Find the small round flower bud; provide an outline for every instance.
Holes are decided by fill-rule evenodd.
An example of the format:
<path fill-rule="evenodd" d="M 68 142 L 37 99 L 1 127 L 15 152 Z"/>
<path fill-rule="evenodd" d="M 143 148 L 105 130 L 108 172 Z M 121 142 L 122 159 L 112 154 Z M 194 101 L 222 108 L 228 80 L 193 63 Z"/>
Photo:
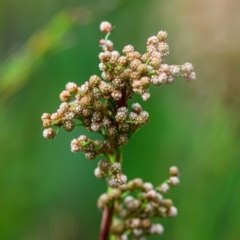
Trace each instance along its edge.
<path fill-rule="evenodd" d="M 169 185 L 174 186 L 178 185 L 180 182 L 179 178 L 175 176 L 171 176 L 173 177 L 170 177 L 168 181 Z"/>
<path fill-rule="evenodd" d="M 76 152 L 80 151 L 81 148 L 80 141 L 76 139 L 73 139 L 71 142 L 71 151 L 76 153 Z"/>
<path fill-rule="evenodd" d="M 46 120 L 50 120 L 51 118 L 51 114 L 47 113 L 43 113 L 41 117 L 42 122 L 43 121 Z"/>
<path fill-rule="evenodd" d="M 171 199 L 164 199 L 162 202 L 163 206 L 166 206 L 164 207 L 169 208 L 173 206 L 173 203 Z"/>
<path fill-rule="evenodd" d="M 162 72 L 158 75 L 160 76 L 158 76 L 153 75 L 151 79 L 151 80 L 153 84 L 158 86 L 162 84 L 167 82 L 168 76 L 165 72 Z"/>
<path fill-rule="evenodd" d="M 195 72 L 191 72 L 186 78 L 185 76 L 186 81 L 190 81 L 189 82 L 196 80 L 196 73 Z"/>
<path fill-rule="evenodd" d="M 124 203 L 126 207 L 129 211 L 133 211 L 137 209 L 138 207 L 139 209 L 140 203 L 141 202 L 135 199 L 131 196 L 128 196 L 124 199 Z"/>
<path fill-rule="evenodd" d="M 178 211 L 176 207 L 174 206 L 170 207 L 170 208 L 168 212 L 168 216 L 171 217 L 176 217 L 178 213 Z"/>
<path fill-rule="evenodd" d="M 166 57 L 169 53 L 169 47 L 167 43 L 165 42 L 160 42 L 158 48 L 159 52 L 160 52 L 162 57 Z"/>
<path fill-rule="evenodd" d="M 105 65 L 105 64 L 101 62 L 99 65 L 99 70 L 102 71 L 106 71 L 107 69 L 107 65 Z"/>
<path fill-rule="evenodd" d="M 124 199 L 124 203 L 126 204 L 131 201 L 135 200 L 134 197 L 129 195 L 130 196 L 126 196 Z"/>
<path fill-rule="evenodd" d="M 167 193 L 169 190 L 170 189 L 168 184 L 166 183 L 164 183 L 160 185 L 159 190 L 161 193 Z"/>
<path fill-rule="evenodd" d="M 97 178 L 101 178 L 101 179 L 106 177 L 106 173 L 103 171 L 98 167 L 94 170 L 94 174 Z"/>
<path fill-rule="evenodd" d="M 92 75 L 89 80 L 89 83 L 91 87 L 95 87 L 99 86 L 101 82 L 101 78 L 100 77 L 96 75 Z"/>
<path fill-rule="evenodd" d="M 121 132 L 124 133 L 129 133 L 130 129 L 131 128 L 129 124 L 125 123 L 123 123 L 121 127 Z"/>
<path fill-rule="evenodd" d="M 160 206 L 157 210 L 158 210 L 158 215 L 159 213 L 160 218 L 166 217 L 167 215 L 167 208 L 165 207 Z"/>
<path fill-rule="evenodd" d="M 159 39 L 155 36 L 151 36 L 153 37 L 148 38 L 147 43 L 147 45 L 155 45 L 159 43 Z"/>
<path fill-rule="evenodd" d="M 158 234 L 159 235 L 163 233 L 164 231 L 164 229 L 162 225 L 160 224 L 152 224 L 152 225 L 149 231 L 151 234 Z"/>
<path fill-rule="evenodd" d="M 51 116 L 51 120 L 55 121 L 56 120 L 60 120 L 61 118 L 61 114 L 57 112 L 55 114 L 54 112 Z"/>
<path fill-rule="evenodd" d="M 75 113 L 73 112 L 68 112 L 65 114 L 66 118 L 66 119 L 70 120 L 74 118 L 75 117 Z"/>
<path fill-rule="evenodd" d="M 101 39 L 99 42 L 104 52 L 105 51 L 112 51 L 113 49 L 113 45 L 114 45 L 112 41 L 111 40 L 107 40 L 107 42 L 105 39 Z"/>
<path fill-rule="evenodd" d="M 135 121 L 138 116 L 135 112 L 130 112 L 129 115 L 129 120 L 134 121 Z"/>
<path fill-rule="evenodd" d="M 124 53 L 122 54 L 127 54 L 134 51 L 134 47 L 132 45 L 128 45 L 124 47 L 122 51 Z"/>
<path fill-rule="evenodd" d="M 70 99 L 71 95 L 69 91 L 64 90 L 64 91 L 61 92 L 59 96 L 61 101 L 64 101 L 62 102 L 67 101 Z"/>
<path fill-rule="evenodd" d="M 109 198 L 110 200 L 114 200 L 120 198 L 121 194 L 121 190 L 117 189 L 113 189 L 109 194 Z"/>
<path fill-rule="evenodd" d="M 153 212 L 154 211 L 153 206 L 149 203 L 150 204 L 146 204 L 144 210 L 144 212 L 148 214 Z"/>
<path fill-rule="evenodd" d="M 168 84 L 172 84 L 174 81 L 174 77 L 170 75 L 169 74 L 167 81 Z"/>
<path fill-rule="evenodd" d="M 55 138 L 53 137 L 57 134 L 56 133 L 52 128 L 46 128 L 48 129 L 44 129 L 43 133 L 43 137 L 49 139 Z"/>
<path fill-rule="evenodd" d="M 104 95 L 108 95 L 109 94 L 110 96 L 111 90 L 111 85 L 102 81 L 100 85 L 99 86 L 100 90 L 103 94 Z"/>
<path fill-rule="evenodd" d="M 99 208 L 103 208 L 103 206 L 107 205 L 109 203 L 109 199 L 108 194 L 104 193 L 105 194 L 100 195 L 98 199 L 97 204 Z"/>
<path fill-rule="evenodd" d="M 162 72 L 164 72 L 168 74 L 170 71 L 170 66 L 166 64 L 163 64 L 161 65 L 159 70 Z"/>
<path fill-rule="evenodd" d="M 143 230 L 139 228 L 137 229 L 133 229 L 133 234 L 136 236 L 141 236 L 143 234 Z M 140 240 L 145 240 L 145 238 L 141 238 Z"/>
<path fill-rule="evenodd" d="M 128 109 L 126 107 L 122 107 L 118 109 L 117 108 L 117 112 L 115 116 L 116 121 L 119 122 L 123 123 L 127 118 L 128 116 Z"/>
<path fill-rule="evenodd" d="M 85 158 L 87 158 L 89 160 L 93 160 L 96 156 L 95 152 L 85 152 Z"/>
<path fill-rule="evenodd" d="M 112 55 L 111 52 L 107 51 L 106 52 L 102 52 L 99 54 L 99 58 L 101 62 L 105 63 L 109 61 L 110 60 Z"/>
<path fill-rule="evenodd" d="M 117 51 L 115 50 L 111 52 L 113 57 L 118 58 L 120 57 L 120 53 Z"/>
<path fill-rule="evenodd" d="M 94 111 L 92 114 L 91 121 L 94 122 L 100 122 L 102 120 L 103 116 L 102 112 L 98 111 Z"/>
<path fill-rule="evenodd" d="M 141 188 L 143 185 L 143 180 L 140 178 L 136 178 L 128 182 L 128 188 L 131 190 L 135 190 Z"/>
<path fill-rule="evenodd" d="M 111 165 L 109 161 L 107 160 L 102 160 L 98 162 L 98 166 L 102 171 L 107 172 L 109 169 Z"/>
<path fill-rule="evenodd" d="M 141 223 L 141 224 L 144 229 L 148 229 L 151 225 L 151 223 L 150 219 L 146 219 L 148 218 L 144 219 L 143 219 Z"/>
<path fill-rule="evenodd" d="M 112 138 L 114 138 L 117 134 L 117 130 L 115 126 L 111 126 L 113 127 L 109 127 L 107 130 L 107 135 Z"/>
<path fill-rule="evenodd" d="M 146 197 L 148 200 L 152 200 L 156 199 L 157 195 L 157 192 L 155 190 L 151 190 L 146 193 Z"/>
<path fill-rule="evenodd" d="M 132 52 L 131 52 L 127 54 L 127 58 L 129 61 L 133 61 L 135 59 L 141 59 L 141 54 L 139 52 L 135 51 L 134 51 Z"/>
<path fill-rule="evenodd" d="M 72 120 L 68 120 L 64 122 L 63 127 L 66 131 L 72 131 L 74 128 L 75 124 Z"/>
<path fill-rule="evenodd" d="M 134 59 L 130 64 L 130 68 L 133 68 L 131 69 L 136 70 L 141 63 L 142 62 L 138 59 Z"/>
<path fill-rule="evenodd" d="M 143 188 L 145 192 L 147 192 L 151 190 L 153 190 L 154 187 L 153 187 L 152 183 L 148 182 L 146 182 L 143 184 Z"/>
<path fill-rule="evenodd" d="M 141 59 L 144 63 L 148 61 L 150 54 L 148 53 L 146 53 L 142 55 Z"/>
<path fill-rule="evenodd" d="M 190 63 L 186 63 L 181 66 L 181 71 L 184 73 L 190 74 L 193 70 L 193 65 Z"/>
<path fill-rule="evenodd" d="M 142 97 L 143 101 L 147 101 L 150 97 L 151 96 L 149 92 L 146 92 L 142 94 Z"/>
<path fill-rule="evenodd" d="M 51 120 L 49 119 L 44 119 L 43 121 L 43 125 L 42 123 L 43 127 L 46 127 L 44 128 L 49 127 L 51 126 Z"/>
<path fill-rule="evenodd" d="M 78 91 L 78 87 L 76 83 L 70 82 L 68 82 L 65 87 L 66 90 L 71 93 L 76 93 Z"/>
<path fill-rule="evenodd" d="M 178 167 L 174 166 L 171 166 L 169 170 L 170 177 L 171 176 L 178 176 L 179 175 L 179 171 Z"/>
<path fill-rule="evenodd" d="M 121 164 L 117 162 L 114 163 L 110 166 L 110 170 L 112 174 L 117 175 L 115 174 L 121 173 L 122 169 Z"/>
<path fill-rule="evenodd" d="M 109 72 L 107 71 L 103 71 L 105 72 L 102 72 L 101 77 L 106 80 L 110 81 L 112 76 L 113 75 Z"/>
<path fill-rule="evenodd" d="M 147 123 L 149 119 L 149 113 L 145 111 L 143 111 L 136 117 L 135 122 L 137 125 L 143 125 Z"/>
<path fill-rule="evenodd" d="M 141 74 L 143 74 L 147 72 L 147 65 L 145 64 L 141 64 L 137 67 L 137 71 Z"/>
<path fill-rule="evenodd" d="M 114 221 L 111 226 L 110 231 L 113 235 L 121 235 L 124 231 L 124 224 L 120 222 L 116 222 Z M 121 237 L 120 239 L 122 240 L 123 238 Z"/>
<path fill-rule="evenodd" d="M 158 51 L 155 51 L 151 52 L 150 56 L 150 60 L 151 58 L 155 58 L 159 59 L 160 63 L 162 62 L 161 59 L 161 55 Z M 153 66 L 153 65 L 152 64 L 152 66 Z"/>
<path fill-rule="evenodd" d="M 80 99 L 80 103 L 82 107 L 87 107 L 91 105 L 92 103 L 92 97 L 90 95 L 86 95 Z"/>
<path fill-rule="evenodd" d="M 80 135 L 78 138 L 78 140 L 83 142 L 87 142 L 88 140 L 87 136 L 83 135 Z"/>
<path fill-rule="evenodd" d="M 106 128 L 110 127 L 112 123 L 110 119 L 106 117 L 105 116 L 102 120 L 102 126 L 104 126 Z"/>
<path fill-rule="evenodd" d="M 100 111 L 103 109 L 103 103 L 102 102 L 97 100 L 98 101 L 94 101 L 93 106 L 95 110 Z"/>
<path fill-rule="evenodd" d="M 113 98 L 113 99 L 117 101 L 121 99 L 122 95 L 121 91 L 117 90 L 113 90 L 113 93 L 112 91 L 111 95 Z"/>
<path fill-rule="evenodd" d="M 138 103 L 134 103 L 131 105 L 133 112 L 134 110 L 134 112 L 139 114 L 142 110 L 142 108 L 140 104 Z"/>
<path fill-rule="evenodd" d="M 167 32 L 165 31 L 159 31 L 157 35 L 158 39 L 161 41 L 165 41 L 167 38 Z"/>
<path fill-rule="evenodd" d="M 112 56 L 109 62 L 109 63 L 112 67 L 116 67 L 118 63 L 118 57 L 114 56 L 113 57 L 113 53 Z"/>
<path fill-rule="evenodd" d="M 100 31 L 104 33 L 109 33 L 110 31 L 111 33 L 112 27 L 111 23 L 107 22 L 108 21 L 103 21 L 100 25 Z"/>
<path fill-rule="evenodd" d="M 60 114 L 62 113 L 55 112 L 57 113 L 53 113 L 51 116 L 51 120 L 55 121 L 60 120 L 62 115 Z"/>
<path fill-rule="evenodd" d="M 125 134 L 120 134 L 118 137 L 117 141 L 119 145 L 126 145 L 128 141 L 128 136 Z"/>
<path fill-rule="evenodd" d="M 86 82 L 78 88 L 78 90 L 81 94 L 82 96 L 87 94 L 89 91 L 89 82 Z"/>
<path fill-rule="evenodd" d="M 127 176 L 121 173 L 120 173 L 116 174 L 116 176 L 114 178 L 115 182 L 119 185 L 122 185 L 126 183 L 127 181 Z"/>
<path fill-rule="evenodd" d="M 108 181 L 108 183 L 109 187 L 114 188 L 118 187 L 119 185 L 115 180 L 114 178 L 110 178 Z"/>
<path fill-rule="evenodd" d="M 169 71 L 171 75 L 175 77 L 179 75 L 180 73 L 180 67 L 177 65 L 174 65 L 170 66 L 170 71 Z"/>
<path fill-rule="evenodd" d="M 119 65 L 124 66 L 126 66 L 128 62 L 127 57 L 125 56 L 120 56 L 118 60 Z"/>
<path fill-rule="evenodd" d="M 91 131 L 96 132 L 98 132 L 101 126 L 101 124 L 96 122 L 92 122 L 94 123 L 91 123 L 90 127 Z"/>
<path fill-rule="evenodd" d="M 149 63 L 150 65 L 151 66 L 156 69 L 157 68 L 159 68 L 161 63 L 160 59 L 157 57 L 152 57 L 149 59 L 151 59 Z"/>
<path fill-rule="evenodd" d="M 59 112 L 61 114 L 67 112 L 67 111 L 70 107 L 69 103 L 65 102 L 64 102 L 62 103 L 61 103 L 58 110 L 56 111 Z"/>
<path fill-rule="evenodd" d="M 130 223 L 131 228 L 139 228 L 141 225 L 141 220 L 138 218 L 133 218 L 131 221 L 131 225 Z"/>

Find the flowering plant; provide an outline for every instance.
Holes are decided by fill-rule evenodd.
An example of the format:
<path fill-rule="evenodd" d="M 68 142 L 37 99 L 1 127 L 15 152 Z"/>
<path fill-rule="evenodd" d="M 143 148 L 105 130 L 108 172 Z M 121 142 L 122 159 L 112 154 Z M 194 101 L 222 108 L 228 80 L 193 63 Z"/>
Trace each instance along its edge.
<path fill-rule="evenodd" d="M 67 83 L 65 89 L 60 94 L 61 103 L 57 111 L 53 114 L 45 113 L 41 117 L 44 129 L 43 136 L 49 139 L 54 138 L 60 126 L 67 131 L 71 131 L 77 126 L 82 126 L 91 131 L 100 134 L 99 140 L 93 140 L 82 134 L 71 142 L 71 151 L 75 153 L 80 151 L 84 152 L 86 159 L 93 160 L 98 155 L 103 157 L 98 163 L 94 173 L 97 178 L 106 179 L 108 187 L 107 192 L 102 194 L 98 200 L 97 205 L 103 212 L 99 240 L 116 239 L 120 240 L 129 239 L 144 239 L 144 236 L 151 234 L 162 234 L 165 228 L 159 223 L 155 223 L 151 220 L 166 217 L 173 217 L 177 215 L 177 209 L 173 204 L 173 200 L 163 198 L 162 194 L 167 193 L 169 189 L 179 183 L 179 171 L 175 165 L 170 168 L 170 177 L 156 188 L 150 183 L 138 178 L 128 181 L 122 169 L 122 149 L 136 132 L 149 121 L 149 113 L 143 109 L 139 103 L 134 103 L 129 107 L 129 99 L 133 98 L 135 94 L 140 94 L 144 102 L 150 98 L 149 85 L 159 86 L 163 84 L 172 84 L 177 76 L 182 75 L 188 82 L 197 79 L 192 64 L 188 63 L 181 65 L 167 65 L 164 60 L 169 53 L 169 47 L 166 42 L 167 36 L 166 31 L 161 31 L 155 36 L 150 37 L 146 44 L 146 53 L 141 54 L 131 45 L 125 46 L 122 51 L 123 55 L 114 49 L 109 37 L 113 29 L 112 25 L 108 22 L 102 22 L 99 29 L 107 35 L 100 42 L 102 51 L 99 55 L 100 62 L 99 68 L 102 72 L 101 77 L 93 75 L 85 83 L 80 86 L 72 82 Z"/>

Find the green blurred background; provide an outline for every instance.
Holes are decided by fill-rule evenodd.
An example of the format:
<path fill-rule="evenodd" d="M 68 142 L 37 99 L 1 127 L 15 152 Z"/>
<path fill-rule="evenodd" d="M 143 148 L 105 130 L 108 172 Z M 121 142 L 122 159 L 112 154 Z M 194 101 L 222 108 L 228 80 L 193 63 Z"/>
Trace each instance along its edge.
<path fill-rule="evenodd" d="M 133 44 L 140 52 L 144 53 L 146 39 L 161 30 L 167 30 L 170 55 L 166 61 L 170 64 L 181 64 L 188 61 L 193 63 L 197 74 L 197 82 L 187 83 L 180 77 L 173 85 L 151 88 L 152 96 L 149 102 L 142 104 L 150 112 L 151 122 L 139 132 L 126 147 L 124 151 L 124 171 L 130 180 L 136 176 L 159 185 L 168 175 L 168 168 L 172 165 L 178 165 L 181 171 L 181 184 L 168 194 L 174 201 L 179 210 L 178 218 L 162 220 L 165 230 L 164 236 L 148 239 L 188 240 L 240 240 L 240 163 L 239 116 L 240 96 L 240 72 L 239 63 L 240 55 L 239 0 L 224 1 L 190 0 L 181 1 L 99 0 L 95 1 L 59 0 L 52 1 L 44 0 L 2 0 L 0 4 L 0 187 L 0 240 L 62 240 L 97 239 L 101 213 L 96 206 L 97 197 L 105 190 L 105 182 L 95 178 L 93 172 L 97 162 L 85 160 L 81 153 L 77 154 L 70 153 L 70 140 L 86 132 L 82 129 L 69 133 L 61 131 L 53 141 L 43 140 L 40 116 L 44 112 L 54 112 L 60 104 L 58 96 L 68 80 L 81 84 L 93 74 L 99 74 L 98 65 L 98 40 L 104 36 L 99 32 L 99 23 L 104 20 L 110 21 L 116 28 L 111 36 L 116 49 L 120 50 L 127 44 Z"/>

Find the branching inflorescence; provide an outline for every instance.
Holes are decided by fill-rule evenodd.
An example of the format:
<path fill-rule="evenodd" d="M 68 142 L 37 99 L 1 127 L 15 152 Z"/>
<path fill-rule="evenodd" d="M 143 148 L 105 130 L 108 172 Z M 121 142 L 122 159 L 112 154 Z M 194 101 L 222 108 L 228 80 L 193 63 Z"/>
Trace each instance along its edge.
<path fill-rule="evenodd" d="M 80 86 L 72 82 L 67 83 L 65 89 L 60 94 L 61 104 L 54 114 L 44 113 L 41 118 L 44 126 L 43 137 L 50 139 L 54 138 L 58 128 L 62 127 L 67 131 L 71 131 L 77 126 L 82 126 L 93 132 L 98 132 L 102 137 L 98 140 L 93 140 L 83 135 L 71 141 L 71 151 L 75 153 L 80 151 L 84 152 L 87 159 L 91 160 L 100 155 L 105 158 L 99 161 L 94 173 L 97 178 L 107 179 L 108 191 L 100 196 L 98 200 L 98 207 L 103 210 L 103 214 L 99 238 L 101 240 L 107 240 L 110 235 L 114 239 L 144 239 L 144 235 L 155 234 L 161 234 L 164 230 L 162 225 L 151 221 L 157 218 L 177 216 L 177 208 L 173 206 L 172 200 L 163 198 L 162 194 L 167 193 L 171 186 L 179 184 L 178 169 L 174 166 L 170 168 L 170 178 L 155 188 L 151 183 L 145 182 L 139 178 L 129 181 L 122 171 L 122 146 L 126 145 L 133 134 L 149 121 L 149 113 L 143 109 L 139 103 L 133 103 L 130 108 L 128 102 L 135 94 L 140 94 L 144 102 L 150 98 L 149 89 L 150 85 L 172 84 L 177 76 L 181 75 L 188 81 L 196 80 L 196 76 L 191 63 L 186 63 L 182 65 L 169 65 L 165 63 L 165 58 L 169 53 L 169 47 L 166 41 L 167 35 L 166 31 L 161 31 L 155 36 L 148 38 L 146 46 L 146 53 L 142 54 L 136 51 L 132 45 L 125 46 L 122 51 L 123 55 L 113 49 L 113 43 L 108 39 L 113 27 L 109 22 L 102 22 L 99 29 L 106 34 L 106 38 L 99 41 L 103 51 L 99 54 L 100 63 L 99 68 L 102 72 L 101 77 L 93 75 L 85 83 Z"/>

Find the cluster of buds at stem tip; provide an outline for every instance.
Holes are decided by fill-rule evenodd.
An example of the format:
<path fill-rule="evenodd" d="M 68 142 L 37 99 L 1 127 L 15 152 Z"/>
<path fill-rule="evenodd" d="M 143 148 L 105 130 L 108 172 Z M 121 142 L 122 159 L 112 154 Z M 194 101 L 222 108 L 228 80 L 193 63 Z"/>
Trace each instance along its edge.
<path fill-rule="evenodd" d="M 151 219 L 158 219 L 166 217 L 173 217 L 177 216 L 178 210 L 173 204 L 172 199 L 164 198 L 162 194 L 166 193 L 161 190 L 164 183 L 154 188 L 152 183 L 146 182 L 139 178 L 136 178 L 121 186 L 101 195 L 98 200 L 98 207 L 102 208 L 113 205 L 114 213 L 114 220 L 111 227 L 111 233 L 118 239 L 139 239 L 145 235 L 156 234 L 162 234 L 164 230 L 163 226 L 157 222 L 157 224 Z M 168 188 L 177 185 L 174 183 L 179 182 L 178 177 L 179 173 L 177 166 L 170 167 L 170 178 L 164 182 L 169 183 Z M 171 185 L 171 179 L 174 178 L 173 183 Z"/>
<path fill-rule="evenodd" d="M 129 100 L 139 94 L 144 102 L 150 99 L 150 86 L 159 86 L 173 83 L 177 76 L 181 76 L 188 82 L 194 81 L 196 77 L 192 63 L 168 65 L 164 59 L 169 55 L 169 47 L 166 41 L 168 34 L 164 31 L 159 31 L 156 35 L 149 38 L 146 43 L 146 52 L 141 54 L 131 45 L 124 46 L 121 52 L 114 50 L 114 43 L 108 39 L 114 27 L 108 22 L 102 22 L 99 29 L 107 35 L 99 41 L 102 50 L 99 55 L 99 62 L 100 75 L 91 75 L 88 80 L 83 80 L 81 85 L 71 82 L 67 83 L 64 90 L 59 94 L 62 102 L 55 113 L 43 113 L 41 117 L 43 128 L 43 138 L 54 139 L 60 127 L 69 132 L 78 126 L 82 126 L 88 130 L 99 134 L 100 138 L 96 140 L 91 139 L 84 135 L 77 136 L 71 142 L 71 151 L 75 153 L 80 151 L 84 153 L 86 158 L 91 160 L 100 155 L 106 160 L 100 160 L 94 172 L 96 177 L 106 179 L 109 187 L 112 191 L 100 196 L 98 203 L 100 209 L 114 204 L 114 220 L 110 231 L 119 239 L 136 239 L 144 239 L 142 235 L 151 234 L 160 234 L 164 231 L 162 225 L 151 222 L 151 218 L 173 217 L 177 215 L 177 209 L 173 205 L 172 200 L 163 198 L 162 194 L 167 193 L 172 186 L 176 186 L 179 182 L 177 167 L 170 167 L 170 177 L 155 189 L 151 183 L 144 183 L 140 178 L 127 182 L 127 176 L 122 173 L 121 158 L 122 147 L 128 143 L 133 134 L 149 121 L 149 113 L 137 102 L 129 104 Z"/>
<path fill-rule="evenodd" d="M 83 151 L 88 159 L 93 159 L 98 155 L 113 155 L 116 150 L 121 146 L 126 145 L 131 137 L 138 129 L 149 121 L 149 113 L 143 109 L 139 103 L 135 103 L 129 106 L 129 100 L 136 94 L 140 94 L 144 102 L 150 98 L 149 86 L 152 85 L 159 86 L 163 84 L 171 84 L 177 76 L 182 75 L 187 81 L 191 81 L 195 80 L 196 76 L 191 63 L 186 63 L 182 65 L 169 65 L 165 63 L 165 59 L 169 52 L 169 47 L 166 41 L 167 35 L 166 31 L 161 31 L 155 36 L 150 37 L 147 41 L 146 46 L 146 53 L 142 54 L 135 50 L 133 45 L 124 46 L 122 50 L 123 56 L 119 52 L 115 50 L 112 42 L 108 38 L 113 28 L 111 24 L 107 22 L 102 22 L 99 29 L 106 34 L 106 38 L 99 41 L 103 51 L 99 55 L 100 63 L 99 68 L 102 72 L 101 76 L 93 75 L 80 86 L 73 82 L 68 82 L 63 90 L 60 94 L 60 99 L 62 102 L 56 112 L 51 114 L 45 112 L 41 117 L 44 129 L 43 134 L 44 138 L 52 139 L 56 136 L 57 130 L 61 127 L 67 131 L 71 131 L 77 126 L 82 126 L 86 128 L 90 131 L 99 133 L 102 137 L 97 142 L 89 139 L 85 140 L 81 140 L 81 136 L 75 139 L 71 143 L 71 152 Z"/>

